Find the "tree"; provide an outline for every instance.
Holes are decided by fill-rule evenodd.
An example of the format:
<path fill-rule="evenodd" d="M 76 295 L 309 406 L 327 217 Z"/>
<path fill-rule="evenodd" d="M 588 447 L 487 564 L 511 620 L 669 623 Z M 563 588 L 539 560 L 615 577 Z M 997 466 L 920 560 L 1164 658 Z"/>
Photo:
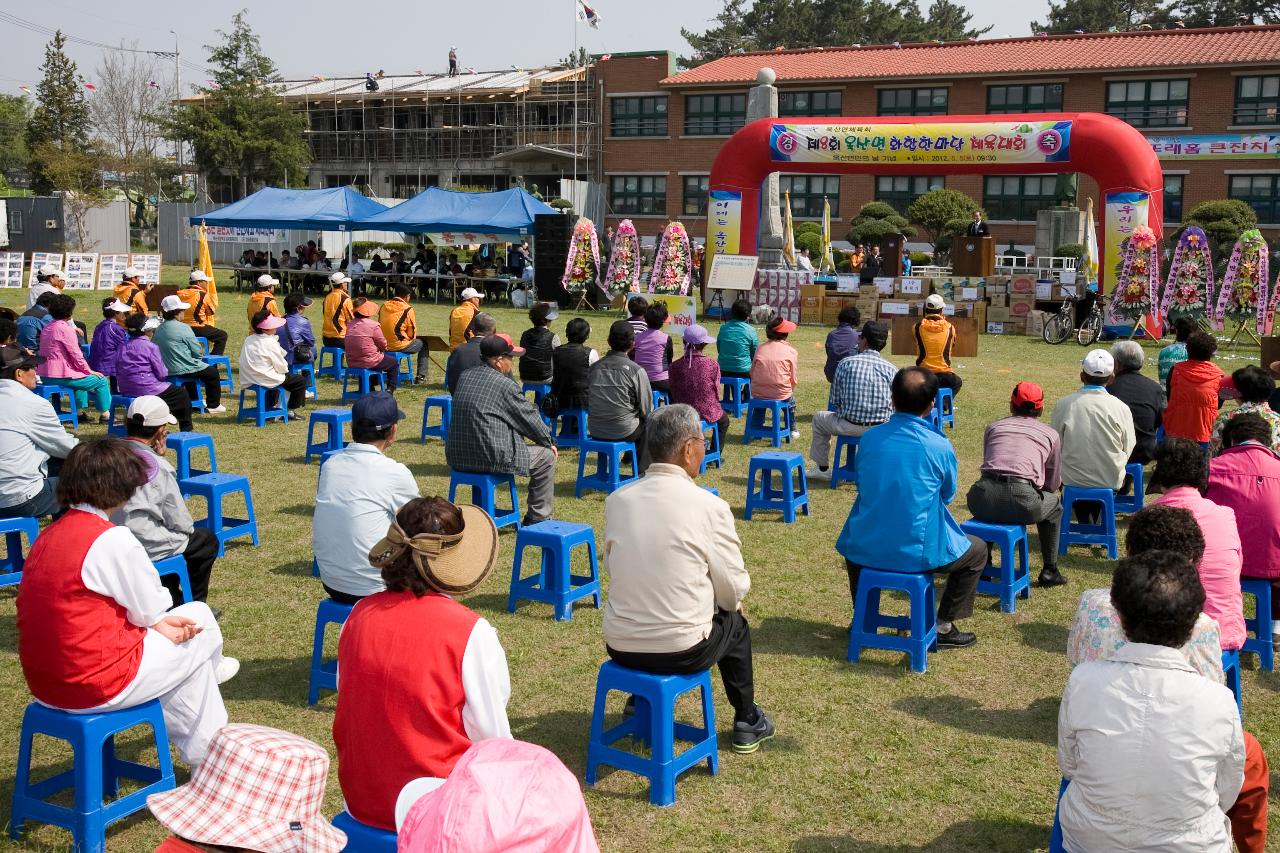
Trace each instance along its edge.
<path fill-rule="evenodd" d="M 1176 0 L 1171 7 L 1174 14 L 1184 20 L 1187 26 L 1195 27 L 1229 25 L 1244 23 L 1259 24 L 1273 24 L 1280 23 L 1280 3 L 1275 0 L 1222 0 L 1214 3 L 1190 2 L 1190 0 Z"/>
<path fill-rule="evenodd" d="M 1251 207 L 1242 201 L 1234 199 L 1222 199 L 1202 202 L 1184 216 L 1183 226 L 1198 225 L 1205 231 L 1209 240 L 1216 267 L 1220 270 L 1224 269 L 1236 241 L 1244 231 L 1257 227 L 1257 216 Z"/>
<path fill-rule="evenodd" d="M 900 215 L 892 206 L 883 202 L 873 201 L 863 205 L 858 214 L 852 221 L 846 236 L 847 241 L 854 244 L 874 245 L 887 238 L 899 234 L 904 234 L 909 237 L 915 236 L 915 230 L 909 226 L 907 219 Z"/>
<path fill-rule="evenodd" d="M 62 154 L 87 152 L 89 145 L 90 113 L 84 97 L 83 80 L 78 73 L 77 66 L 64 52 L 65 38 L 59 30 L 46 46 L 42 80 L 37 86 L 36 107 L 26 128 L 26 143 L 31 152 L 32 190 L 44 195 L 55 190 L 68 188 L 60 186 L 52 179 L 46 158 L 53 155 L 54 150 Z"/>
<path fill-rule="evenodd" d="M 111 192 L 103 186 L 102 176 L 108 156 L 102 143 L 94 141 L 81 150 L 61 147 L 51 142 L 40 143 L 33 150 L 33 159 L 49 182 L 63 192 L 63 211 L 70 227 L 64 248 L 72 250 L 91 251 L 97 243 L 89 240 L 87 217 L 90 210 L 104 205 L 111 199 Z"/>
<path fill-rule="evenodd" d="M 1069 33 L 1079 30 L 1085 32 L 1104 32 L 1110 30 L 1131 30 L 1143 23 L 1150 23 L 1154 26 L 1166 22 L 1171 16 L 1160 0 L 1063 0 L 1062 4 L 1050 1 L 1048 18 L 1044 22 L 1034 21 L 1030 24 L 1032 32 L 1047 32 L 1053 34 Z"/>
<path fill-rule="evenodd" d="M 249 26 L 244 10 L 234 16 L 231 32 L 218 31 L 224 42 L 217 46 L 208 46 L 212 85 L 198 90 L 199 100 L 179 105 L 160 122 L 167 138 L 188 142 L 193 149 L 195 165 L 207 175 L 224 177 L 243 195 L 270 182 L 300 181 L 310 163 L 310 152 L 305 138 L 306 116 L 293 111 L 277 97 L 271 86 L 279 80 L 274 62 L 262 53 L 258 37 Z"/>
<path fill-rule="evenodd" d="M 26 174 L 29 167 L 30 154 L 26 141 L 26 130 L 31 117 L 31 103 L 27 97 L 0 94 L 0 175 L 12 181 Z"/>
<path fill-rule="evenodd" d="M 946 252 L 949 245 L 948 236 L 954 236 L 954 222 L 968 223 L 973 213 L 981 208 L 967 195 L 954 189 L 938 188 L 925 193 L 914 200 L 906 210 L 907 220 L 922 227 L 926 239 L 934 248 L 935 252 Z"/>

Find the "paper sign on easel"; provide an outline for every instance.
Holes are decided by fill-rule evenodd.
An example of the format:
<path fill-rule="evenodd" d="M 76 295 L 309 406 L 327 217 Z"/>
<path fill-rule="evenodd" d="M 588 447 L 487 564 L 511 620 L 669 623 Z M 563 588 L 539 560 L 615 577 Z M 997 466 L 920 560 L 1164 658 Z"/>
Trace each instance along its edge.
<path fill-rule="evenodd" d="M 138 269 L 141 274 L 141 283 L 159 285 L 162 263 L 162 254 L 132 254 L 131 259 L 131 265 Z"/>
<path fill-rule="evenodd" d="M 91 290 L 95 288 L 97 282 L 98 268 L 98 253 L 76 253 L 66 254 L 66 266 L 64 270 L 67 288 L 78 290 Z"/>
<path fill-rule="evenodd" d="M 28 287 L 33 287 L 38 283 L 37 276 L 39 269 L 46 264 L 56 267 L 61 268 L 64 257 L 63 253 L 33 252 L 31 258 L 31 264 L 28 279 Z"/>
<path fill-rule="evenodd" d="M 21 288 L 23 284 L 23 278 L 25 255 L 20 252 L 0 252 L 0 288 Z"/>
<path fill-rule="evenodd" d="M 123 281 L 123 272 L 130 266 L 130 255 L 126 253 L 112 253 L 99 255 L 99 269 L 98 288 L 108 290 L 112 289 Z"/>

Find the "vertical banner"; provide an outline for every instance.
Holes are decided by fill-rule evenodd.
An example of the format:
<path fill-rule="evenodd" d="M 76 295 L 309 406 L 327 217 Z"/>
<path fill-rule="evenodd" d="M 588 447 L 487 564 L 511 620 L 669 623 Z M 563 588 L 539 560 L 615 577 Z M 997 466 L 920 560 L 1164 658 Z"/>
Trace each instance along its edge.
<path fill-rule="evenodd" d="M 1104 228 L 1105 240 L 1105 252 L 1099 278 L 1114 288 L 1118 269 L 1122 265 L 1124 251 L 1122 244 L 1138 226 L 1148 225 L 1149 193 L 1137 191 L 1108 193 L 1105 198 Z"/>
<path fill-rule="evenodd" d="M 727 190 L 714 190 L 709 193 L 707 247 L 704 261 L 705 265 L 704 276 L 715 254 L 739 254 L 742 206 L 742 192 Z"/>

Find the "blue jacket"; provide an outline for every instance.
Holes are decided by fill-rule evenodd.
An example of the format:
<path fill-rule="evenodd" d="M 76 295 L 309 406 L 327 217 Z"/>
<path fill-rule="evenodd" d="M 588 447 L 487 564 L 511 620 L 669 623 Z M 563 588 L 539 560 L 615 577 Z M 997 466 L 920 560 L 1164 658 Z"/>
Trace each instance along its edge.
<path fill-rule="evenodd" d="M 857 354 L 860 337 L 860 331 L 849 325 L 840 325 L 828 334 L 825 341 L 826 361 L 824 367 L 824 373 L 828 382 L 833 382 L 836 367 L 843 358 Z"/>
<path fill-rule="evenodd" d="M 836 550 L 854 564 L 879 570 L 912 573 L 928 571 L 955 561 L 968 550 L 969 542 L 947 507 L 957 492 L 957 459 L 949 440 L 933 431 L 925 419 L 896 412 L 887 423 L 868 430 L 861 438 L 855 460 L 855 474 L 858 496 L 836 544 Z"/>
<path fill-rule="evenodd" d="M 302 313 L 296 313 L 285 316 L 285 325 L 277 329 L 277 336 L 286 356 L 286 362 L 292 368 L 296 361 L 294 349 L 296 345 L 305 345 L 311 348 L 312 358 L 301 363 L 309 363 L 315 358 L 316 344 L 312 328 L 308 319 Z"/>
<path fill-rule="evenodd" d="M 34 354 L 39 351 L 39 334 L 53 319 L 50 313 L 41 306 L 34 306 L 19 316 L 16 322 L 17 331 L 16 336 L 17 343 Z"/>

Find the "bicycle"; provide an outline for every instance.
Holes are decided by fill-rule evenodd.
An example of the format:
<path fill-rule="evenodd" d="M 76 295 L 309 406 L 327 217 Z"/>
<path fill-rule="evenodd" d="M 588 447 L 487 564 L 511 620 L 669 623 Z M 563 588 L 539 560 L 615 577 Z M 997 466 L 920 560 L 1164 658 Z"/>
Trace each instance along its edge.
<path fill-rule="evenodd" d="M 1102 310 L 1096 295 L 1091 293 L 1092 303 L 1088 313 L 1080 327 L 1076 328 L 1074 322 L 1075 305 L 1078 300 L 1074 297 L 1065 297 L 1058 312 L 1045 321 L 1042 337 L 1046 343 L 1054 345 L 1062 343 L 1075 332 L 1077 343 L 1082 346 L 1089 346 L 1097 340 L 1101 333 L 1103 322 Z"/>

